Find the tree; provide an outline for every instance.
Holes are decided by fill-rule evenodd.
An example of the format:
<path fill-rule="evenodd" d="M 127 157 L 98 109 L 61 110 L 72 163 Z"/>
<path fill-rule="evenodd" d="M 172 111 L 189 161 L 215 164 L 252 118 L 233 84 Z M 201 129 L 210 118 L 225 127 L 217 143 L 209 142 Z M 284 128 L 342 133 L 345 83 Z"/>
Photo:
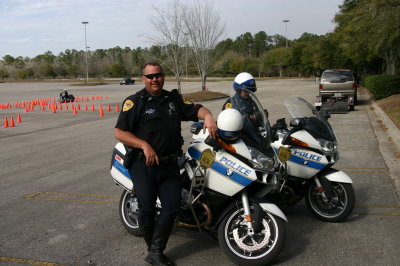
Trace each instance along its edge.
<path fill-rule="evenodd" d="M 255 41 L 251 33 L 249 32 L 247 32 L 243 34 L 236 38 L 233 45 L 236 52 L 238 52 L 245 56 L 251 56 L 252 54 L 253 48 L 254 50 Z"/>
<path fill-rule="evenodd" d="M 376 55 L 384 60 L 387 74 L 394 74 L 398 73 L 396 67 L 400 57 L 400 2 L 397 0 L 348 0 L 342 5 L 339 13 L 335 16 L 334 20 L 337 24 L 335 32 L 342 41 L 342 46 L 346 55 L 359 64 L 372 60 Z"/>
<path fill-rule="evenodd" d="M 252 55 L 256 57 L 258 57 L 268 50 L 268 40 L 269 38 L 265 31 L 260 31 L 254 35 L 254 45 L 252 51 Z"/>
<path fill-rule="evenodd" d="M 186 9 L 179 0 L 174 0 L 169 3 L 167 8 L 158 8 L 153 6 L 158 15 L 154 18 L 151 19 L 154 29 L 160 34 L 149 38 L 150 42 L 158 46 L 164 47 L 160 50 L 164 55 L 162 60 L 159 56 L 155 60 L 161 61 L 169 70 L 173 72 L 176 78 L 177 82 L 178 91 L 181 92 L 181 78 L 183 73 L 184 65 L 183 63 L 185 50 L 184 48 L 187 43 L 187 34 L 184 22 L 184 18 Z"/>
<path fill-rule="evenodd" d="M 291 57 L 291 48 L 287 48 L 281 47 L 283 48 L 276 48 L 271 50 L 267 52 L 263 59 L 263 64 L 265 69 L 278 70 L 279 76 L 282 77 L 283 75 L 283 68 L 289 64 Z"/>
<path fill-rule="evenodd" d="M 5 65 L 12 65 L 15 59 L 15 58 L 10 55 L 6 55 L 3 57 L 3 61 Z"/>
<path fill-rule="evenodd" d="M 3 79 L 8 78 L 9 77 L 9 73 L 4 68 L 0 68 L 0 78 Z"/>
<path fill-rule="evenodd" d="M 206 80 L 209 73 L 212 62 L 212 49 L 216 46 L 217 42 L 222 36 L 225 31 L 225 24 L 222 22 L 219 14 L 213 10 L 213 5 L 211 1 L 207 0 L 202 1 L 196 0 L 193 5 L 187 8 L 185 14 L 185 23 L 189 37 L 194 60 L 202 81 L 202 90 L 206 90 Z"/>

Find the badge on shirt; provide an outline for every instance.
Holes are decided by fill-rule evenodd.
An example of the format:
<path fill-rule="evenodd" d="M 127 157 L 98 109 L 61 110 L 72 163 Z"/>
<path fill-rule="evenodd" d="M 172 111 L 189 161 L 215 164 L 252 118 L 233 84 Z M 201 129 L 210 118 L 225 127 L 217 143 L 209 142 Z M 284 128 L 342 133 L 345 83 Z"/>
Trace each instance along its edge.
<path fill-rule="evenodd" d="M 226 103 L 225 108 L 226 109 L 231 109 L 232 108 L 232 104 L 230 103 Z"/>
<path fill-rule="evenodd" d="M 189 100 L 183 97 L 182 98 L 184 103 L 187 104 L 192 104 L 194 103 Z"/>
<path fill-rule="evenodd" d="M 145 112 L 145 114 L 146 114 L 150 115 L 155 113 L 157 111 L 155 109 L 151 108 L 149 110 L 148 108 Z"/>
<path fill-rule="evenodd" d="M 125 112 L 131 109 L 134 105 L 134 103 L 130 100 L 126 100 L 123 107 L 123 112 Z"/>

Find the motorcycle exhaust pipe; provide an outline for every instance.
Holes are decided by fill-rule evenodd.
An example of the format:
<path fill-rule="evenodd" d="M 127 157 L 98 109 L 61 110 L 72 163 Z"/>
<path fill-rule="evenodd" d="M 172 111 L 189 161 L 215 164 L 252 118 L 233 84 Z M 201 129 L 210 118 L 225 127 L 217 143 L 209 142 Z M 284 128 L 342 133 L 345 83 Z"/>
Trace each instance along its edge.
<path fill-rule="evenodd" d="M 209 207 L 204 203 L 200 203 L 201 206 L 203 207 L 207 214 L 207 218 L 206 221 L 199 225 L 202 227 L 206 227 L 210 225 L 211 223 L 212 217 L 212 213 Z M 183 222 L 178 222 L 177 221 L 176 226 L 181 227 L 193 229 L 198 229 L 198 227 L 197 225 L 182 223 Z"/>

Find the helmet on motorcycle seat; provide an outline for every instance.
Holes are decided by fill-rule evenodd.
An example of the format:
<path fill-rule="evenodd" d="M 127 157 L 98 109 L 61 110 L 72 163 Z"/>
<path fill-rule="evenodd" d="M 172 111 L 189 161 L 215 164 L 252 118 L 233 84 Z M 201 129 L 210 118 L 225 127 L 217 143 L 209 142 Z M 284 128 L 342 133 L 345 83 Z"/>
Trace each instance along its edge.
<path fill-rule="evenodd" d="M 218 132 L 220 137 L 224 140 L 230 142 L 234 141 L 240 137 L 243 126 L 243 118 L 239 111 L 235 109 L 224 109 L 219 115 L 217 121 Z"/>
<path fill-rule="evenodd" d="M 236 76 L 234 80 L 233 87 L 234 88 L 236 92 L 240 92 L 243 89 L 247 89 L 253 92 L 256 92 L 257 88 L 256 87 L 256 83 L 253 76 L 250 74 L 246 72 L 242 72 Z"/>

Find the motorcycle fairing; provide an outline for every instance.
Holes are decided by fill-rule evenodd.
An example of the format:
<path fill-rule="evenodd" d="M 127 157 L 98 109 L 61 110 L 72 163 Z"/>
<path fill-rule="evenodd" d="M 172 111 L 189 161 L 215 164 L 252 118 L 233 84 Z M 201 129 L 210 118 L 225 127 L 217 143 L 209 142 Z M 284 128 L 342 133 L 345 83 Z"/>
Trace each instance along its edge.
<path fill-rule="evenodd" d="M 281 218 L 285 221 L 288 222 L 287 218 L 286 217 L 282 211 L 274 204 L 270 203 L 260 203 L 260 205 L 263 209 L 265 211 L 272 214 L 277 216 Z"/>
<path fill-rule="evenodd" d="M 332 182 L 349 183 L 353 183 L 352 179 L 344 172 L 343 171 L 332 168 L 329 169 L 329 170 L 322 173 L 321 172 L 321 176 L 325 176 L 328 180 Z"/>
<path fill-rule="evenodd" d="M 226 195 L 231 196 L 242 190 L 245 187 L 249 185 L 257 179 L 254 169 L 225 152 L 221 151 L 216 153 L 216 157 L 211 166 L 206 172 L 206 186 L 210 189 Z M 188 149 L 188 155 L 198 162 L 200 160 L 201 152 L 210 147 L 202 142 L 195 143 Z"/>
<path fill-rule="evenodd" d="M 123 144 L 119 142 L 115 146 L 112 157 L 110 173 L 116 183 L 120 185 L 126 189 L 130 191 L 132 191 L 133 187 L 133 183 L 128 169 L 123 166 L 124 158 L 126 152 L 125 148 Z"/>
<path fill-rule="evenodd" d="M 304 178 L 310 178 L 312 177 L 326 167 L 329 163 L 325 156 L 310 150 L 295 148 L 291 149 L 291 155 L 287 163 L 287 173 L 292 176 Z M 272 144 L 275 152 L 277 153 L 280 145 Z"/>

